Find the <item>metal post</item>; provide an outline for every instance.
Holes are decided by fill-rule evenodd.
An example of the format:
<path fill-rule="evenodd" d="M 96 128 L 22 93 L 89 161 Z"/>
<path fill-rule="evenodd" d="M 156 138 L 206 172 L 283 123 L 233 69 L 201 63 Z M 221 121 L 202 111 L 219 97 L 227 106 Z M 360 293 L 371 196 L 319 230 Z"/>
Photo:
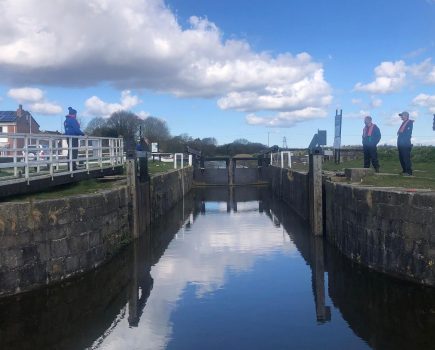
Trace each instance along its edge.
<path fill-rule="evenodd" d="M 101 140 L 99 140 L 98 145 L 99 148 L 98 153 L 99 157 L 98 161 L 100 169 L 104 168 L 103 167 L 103 141 Z"/>
<path fill-rule="evenodd" d="M 280 152 L 281 154 L 281 168 L 284 168 L 284 155 L 287 155 L 288 159 L 288 166 L 286 167 L 291 168 L 291 152 L 289 151 L 284 151 Z"/>
<path fill-rule="evenodd" d="M 323 218 L 322 195 L 322 154 L 310 154 L 309 159 L 309 192 L 310 220 L 311 228 L 312 232 L 315 236 L 319 236 L 323 235 Z"/>
<path fill-rule="evenodd" d="M 50 153 L 49 158 L 50 162 L 49 167 L 49 172 L 52 179 L 53 179 L 53 147 L 55 140 L 49 139 L 49 151 Z M 56 152 L 57 154 L 57 151 Z"/>
<path fill-rule="evenodd" d="M 113 139 L 109 139 L 109 144 L 110 158 L 110 162 L 113 167 L 115 165 L 114 160 L 114 141 Z"/>
<path fill-rule="evenodd" d="M 174 156 L 174 169 L 177 169 L 177 156 L 180 156 L 181 163 L 180 168 L 183 168 L 184 166 L 183 161 L 184 163 L 183 154 L 181 153 L 175 153 Z"/>
<path fill-rule="evenodd" d="M 15 138 L 13 138 L 13 145 L 14 153 L 13 151 L 14 157 L 13 161 L 15 165 L 17 162 L 17 139 Z M 18 175 L 18 170 L 17 166 L 14 166 L 14 176 L 17 177 Z"/>
<path fill-rule="evenodd" d="M 72 137 L 69 137 L 68 140 L 68 144 L 69 166 L 69 171 L 72 173 L 73 169 L 72 154 Z M 73 174 L 71 174 L 71 178 L 73 175 Z"/>
<path fill-rule="evenodd" d="M 139 182 L 142 183 L 148 181 L 149 177 L 148 166 L 147 152 L 143 151 L 139 152 L 137 152 L 139 156 L 138 158 L 139 160 Z"/>
<path fill-rule="evenodd" d="M 229 161 L 228 166 L 228 176 L 229 186 L 233 186 L 234 184 L 234 179 L 236 164 L 236 160 L 233 158 L 232 157 Z"/>
<path fill-rule="evenodd" d="M 201 173 L 204 173 L 205 169 L 205 161 L 204 157 L 201 156 L 200 161 L 200 169 Z"/>
<path fill-rule="evenodd" d="M 25 159 L 25 178 L 27 181 L 28 183 L 29 179 L 29 172 L 28 155 L 28 136 L 25 136 L 24 141 Z"/>
<path fill-rule="evenodd" d="M 127 174 L 127 183 L 129 192 L 129 196 L 131 205 L 133 225 L 133 238 L 138 238 L 139 236 L 138 208 L 137 197 L 138 199 L 137 190 L 137 175 L 136 171 L 137 167 L 135 159 L 128 159 L 126 164 Z"/>
<path fill-rule="evenodd" d="M 54 148 L 56 151 L 55 158 L 56 162 L 55 163 L 55 168 L 57 172 L 59 169 L 59 153 L 62 153 L 62 139 L 58 140 L 59 139 L 54 139 L 53 142 Z M 52 169 L 53 174 L 54 173 L 54 169 Z M 60 150 L 59 147 L 59 141 L 60 143 Z"/>
<path fill-rule="evenodd" d="M 37 163 L 37 167 L 36 167 L 38 175 L 40 172 L 40 165 L 39 163 L 41 158 L 39 152 L 40 154 L 39 148 L 40 142 L 39 144 L 39 139 L 37 139 L 36 142 L 35 159 L 35 160 Z"/>
<path fill-rule="evenodd" d="M 89 140 L 86 136 L 85 141 L 85 150 L 86 166 L 85 166 L 88 172 L 89 175 Z"/>

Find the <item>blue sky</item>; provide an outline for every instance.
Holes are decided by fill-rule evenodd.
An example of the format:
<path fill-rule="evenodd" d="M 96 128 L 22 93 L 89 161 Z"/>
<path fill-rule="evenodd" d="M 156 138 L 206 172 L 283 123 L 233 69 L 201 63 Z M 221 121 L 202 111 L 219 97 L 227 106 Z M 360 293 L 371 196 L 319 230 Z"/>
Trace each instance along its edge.
<path fill-rule="evenodd" d="M 221 145 L 241 137 L 253 141 L 281 145 L 285 136 L 289 147 L 306 147 L 317 129 L 327 129 L 329 145 L 333 144 L 335 109 L 343 109 L 342 144 L 359 144 L 365 115 L 371 115 L 383 133 L 382 143 L 394 144 L 396 131 L 400 123 L 397 113 L 407 109 L 415 121 L 414 144 L 435 144 L 435 133 L 432 129 L 432 116 L 435 112 L 435 0 L 332 0 L 328 1 L 312 0 L 231 0 L 210 1 L 178 0 L 77 0 L 73 2 L 42 0 L 2 0 L 0 4 L 0 110 L 14 110 L 20 102 L 24 109 L 31 111 L 44 130 L 60 130 L 67 107 L 72 106 L 77 109 L 83 125 L 95 116 L 107 117 L 115 110 L 122 108 L 131 110 L 144 118 L 152 115 L 166 120 L 173 136 L 185 133 L 200 138 L 214 136 Z"/>

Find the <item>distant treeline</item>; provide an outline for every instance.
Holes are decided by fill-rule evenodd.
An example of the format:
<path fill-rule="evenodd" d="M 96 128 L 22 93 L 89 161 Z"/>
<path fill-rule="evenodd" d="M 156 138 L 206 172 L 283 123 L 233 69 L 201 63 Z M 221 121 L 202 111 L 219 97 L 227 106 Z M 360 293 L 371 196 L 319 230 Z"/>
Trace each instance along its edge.
<path fill-rule="evenodd" d="M 184 152 L 187 145 L 188 146 L 202 152 L 202 155 L 207 156 L 232 156 L 240 154 L 253 154 L 258 153 L 268 148 L 267 146 L 260 143 L 253 143 L 243 138 L 237 139 L 230 143 L 222 145 L 218 145 L 217 140 L 212 137 L 202 138 L 204 139 L 194 138 L 186 134 L 172 137 L 163 144 L 163 148 L 167 149 L 170 152 Z"/>
<path fill-rule="evenodd" d="M 199 151 L 206 156 L 233 156 L 239 154 L 254 154 L 263 151 L 269 147 L 260 143 L 254 143 L 242 138 L 235 140 L 231 143 L 220 145 L 214 137 L 198 138 L 193 138 L 187 134 L 183 134 L 176 136 L 171 135 L 166 121 L 152 116 L 142 119 L 134 113 L 127 111 L 119 111 L 114 113 L 108 118 L 95 118 L 90 121 L 85 129 L 85 133 L 89 135 L 105 137 L 123 137 L 125 141 L 126 147 L 133 148 L 141 136 L 145 138 L 151 143 L 155 142 L 159 144 L 159 152 L 181 153 L 185 152 L 187 146 Z"/>

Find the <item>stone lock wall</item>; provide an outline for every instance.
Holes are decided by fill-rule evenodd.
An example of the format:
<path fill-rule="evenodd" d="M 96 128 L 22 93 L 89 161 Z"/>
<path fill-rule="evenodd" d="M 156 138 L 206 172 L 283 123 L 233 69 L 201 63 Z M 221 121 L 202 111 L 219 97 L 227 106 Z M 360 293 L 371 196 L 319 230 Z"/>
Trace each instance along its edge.
<path fill-rule="evenodd" d="M 0 203 L 0 297 L 34 289 L 40 286 L 51 284 L 88 271 L 108 261 L 112 255 L 118 252 L 121 247 L 133 240 L 132 227 L 132 205 L 126 184 L 117 188 L 93 194 L 73 196 L 50 200 L 37 200 L 29 202 L 8 202 Z M 191 189 L 193 172 L 192 167 L 181 169 L 150 178 L 150 192 L 145 183 L 141 188 L 139 204 L 148 207 L 139 209 L 147 215 L 140 215 L 139 222 L 143 226 L 149 215 L 151 222 L 165 213 L 171 208 Z"/>
<path fill-rule="evenodd" d="M 305 220 L 309 220 L 309 189 L 308 174 L 303 172 L 293 171 L 295 170 L 281 168 L 273 166 L 269 166 L 263 170 L 265 172 L 264 177 L 270 182 L 271 190 L 295 211 L 299 216 Z"/>
<path fill-rule="evenodd" d="M 377 270 L 400 278 L 435 286 L 435 193 L 404 192 L 398 190 L 369 188 L 325 182 L 326 227 L 327 237 L 344 254 L 353 260 Z"/>
<path fill-rule="evenodd" d="M 179 201 L 185 194 L 189 192 L 192 187 L 193 175 L 193 167 L 186 167 L 179 170 L 175 170 L 158 176 L 152 177 L 150 183 L 150 196 L 151 218 L 151 222 L 163 215 Z"/>
<path fill-rule="evenodd" d="M 324 179 L 324 194 L 325 232 L 327 240 L 333 244 L 347 257 L 365 266 L 396 277 L 428 285 L 435 286 L 435 192 L 408 192 L 403 190 L 372 188 L 331 182 Z M 306 173 L 270 166 L 265 169 L 264 177 L 270 182 L 271 190 L 284 201 L 303 219 L 309 220 L 309 181 Z"/>
<path fill-rule="evenodd" d="M 115 190 L 107 191 L 96 194 L 67 197 L 59 199 L 28 202 L 9 202 L 0 204 L 0 295 L 16 293 L 61 280 L 93 268 L 101 264 L 123 244 L 131 239 L 128 218 L 128 200 L 126 187 L 122 187 Z"/>

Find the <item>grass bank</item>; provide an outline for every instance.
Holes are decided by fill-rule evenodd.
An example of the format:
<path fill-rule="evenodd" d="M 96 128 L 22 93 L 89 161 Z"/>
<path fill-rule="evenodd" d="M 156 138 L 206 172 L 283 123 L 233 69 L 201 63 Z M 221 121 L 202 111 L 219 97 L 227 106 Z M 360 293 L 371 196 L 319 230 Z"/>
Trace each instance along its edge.
<path fill-rule="evenodd" d="M 120 183 L 117 181 L 104 181 L 97 179 L 89 179 L 74 183 L 58 186 L 54 188 L 45 190 L 46 191 L 27 195 L 22 195 L 11 198 L 5 199 L 8 201 L 20 201 L 39 200 L 54 199 L 62 197 L 94 193 L 112 188 L 113 188 Z"/>
<path fill-rule="evenodd" d="M 174 165 L 173 162 L 170 162 L 148 161 L 148 169 L 150 176 L 152 176 L 160 173 L 164 173 L 174 169 Z"/>
<path fill-rule="evenodd" d="M 414 188 L 418 189 L 425 188 L 435 190 L 435 147 L 414 147 L 412 151 L 413 177 L 405 177 L 400 175 L 402 170 L 399 161 L 397 149 L 392 147 L 379 147 L 378 152 L 380 167 L 380 175 L 369 176 L 363 180 L 363 184 L 376 186 Z M 361 152 L 361 158 L 336 164 L 332 161 L 324 162 L 323 169 L 329 171 L 342 171 L 346 168 L 359 168 L 363 167 L 363 158 Z"/>

